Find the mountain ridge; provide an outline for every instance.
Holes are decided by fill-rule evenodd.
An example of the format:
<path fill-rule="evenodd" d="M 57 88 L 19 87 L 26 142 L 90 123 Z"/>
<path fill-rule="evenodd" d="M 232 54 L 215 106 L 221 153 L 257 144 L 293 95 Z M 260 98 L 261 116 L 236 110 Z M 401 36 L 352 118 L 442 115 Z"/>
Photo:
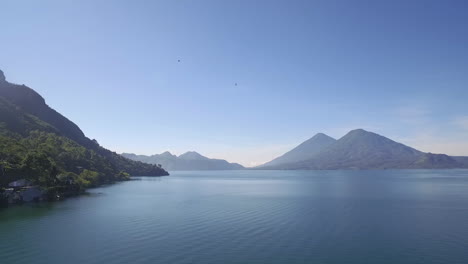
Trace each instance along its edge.
<path fill-rule="evenodd" d="M 194 151 L 188 151 L 178 156 L 167 151 L 160 154 L 154 154 L 149 156 L 145 155 L 138 155 L 131 153 L 121 153 L 122 156 L 130 159 L 144 162 L 152 164 L 161 164 L 161 167 L 166 169 L 170 171 L 172 170 L 176 171 L 181 170 L 236 170 L 245 169 L 243 166 L 237 163 L 229 163 L 228 161 L 220 159 L 214 159 L 206 157 Z"/>
<path fill-rule="evenodd" d="M 360 129 L 351 130 L 351 131 L 326 148 L 317 153 L 311 158 L 303 161 L 263 167 L 269 169 L 316 169 L 320 170 L 327 169 L 422 169 L 447 168 L 468 168 L 468 158 L 462 157 L 452 157 L 442 154 L 425 153 L 375 133 Z"/>

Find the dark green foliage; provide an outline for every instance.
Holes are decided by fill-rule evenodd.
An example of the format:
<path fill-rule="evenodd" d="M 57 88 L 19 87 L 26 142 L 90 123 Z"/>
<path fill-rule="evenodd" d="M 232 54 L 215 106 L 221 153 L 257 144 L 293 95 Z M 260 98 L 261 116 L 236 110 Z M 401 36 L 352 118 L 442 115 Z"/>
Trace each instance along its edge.
<path fill-rule="evenodd" d="M 46 105 L 44 99 L 33 90 L 25 86 L 15 85 L 0 79 L 0 167 L 0 188 L 17 179 L 25 178 L 36 184 L 48 189 L 51 195 L 71 193 L 105 183 L 129 179 L 129 175 L 152 176 L 168 175 L 167 172 L 157 166 L 130 160 L 123 157 L 102 147 L 95 141 L 87 138 L 76 125 Z"/>
<path fill-rule="evenodd" d="M 114 162 L 110 159 L 106 158 L 92 150 L 86 149 L 70 139 L 51 133 L 36 131 L 32 131 L 28 137 L 13 137 L 4 135 L 0 135 L 0 157 L 4 170 L 5 176 L 0 179 L 0 184 L 4 186 L 9 182 L 21 178 L 26 178 L 36 184 L 43 186 L 56 186 L 58 180 L 57 175 L 63 179 L 67 176 L 80 183 L 80 186 L 87 187 L 97 186 L 99 184 L 128 179 L 129 175 L 122 168 L 127 168 L 134 171 L 151 172 L 150 168 L 157 167 L 147 164 L 141 163 L 141 168 L 134 168 L 127 162 L 118 159 Z"/>

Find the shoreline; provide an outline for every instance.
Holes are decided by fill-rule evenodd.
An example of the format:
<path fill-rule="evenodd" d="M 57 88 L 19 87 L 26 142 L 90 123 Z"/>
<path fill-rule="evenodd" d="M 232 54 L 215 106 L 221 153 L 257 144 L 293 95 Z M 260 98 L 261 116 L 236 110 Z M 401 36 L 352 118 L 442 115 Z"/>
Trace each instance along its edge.
<path fill-rule="evenodd" d="M 42 187 L 37 185 L 14 188 L 0 188 L 0 209 L 4 209 L 15 206 L 26 204 L 61 201 L 65 200 L 68 198 L 75 197 L 86 194 L 88 190 L 127 181 L 131 181 L 133 179 L 131 178 L 105 183 L 83 189 L 78 186 L 79 185 L 74 184 L 46 187 Z M 152 177 L 165 177 L 170 175 L 162 175 L 160 176 L 149 176 Z"/>

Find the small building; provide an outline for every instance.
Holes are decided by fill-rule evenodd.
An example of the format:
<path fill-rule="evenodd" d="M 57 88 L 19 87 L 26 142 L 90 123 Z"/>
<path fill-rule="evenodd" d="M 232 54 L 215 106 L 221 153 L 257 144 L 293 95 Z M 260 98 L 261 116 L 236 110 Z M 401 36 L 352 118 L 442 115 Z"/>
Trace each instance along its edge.
<path fill-rule="evenodd" d="M 31 182 L 25 179 L 21 179 L 10 183 L 9 184 L 8 186 L 14 188 L 19 188 L 26 187 L 31 185 Z"/>
<path fill-rule="evenodd" d="M 4 189 L 4 192 L 2 194 L 7 203 L 9 203 L 9 204 L 13 203 L 13 201 L 14 189 L 12 188 L 11 188 Z"/>
<path fill-rule="evenodd" d="M 14 189 L 12 188 L 6 188 L 8 189 L 4 189 L 3 195 L 6 196 L 8 196 L 14 193 Z"/>
<path fill-rule="evenodd" d="M 41 199 L 43 195 L 43 192 L 39 187 L 35 186 L 29 186 L 31 187 L 26 187 L 21 190 L 20 194 L 23 202 L 30 202 L 42 200 Z"/>
<path fill-rule="evenodd" d="M 17 188 L 11 188 L 5 189 L 3 193 L 0 193 L 6 200 L 8 204 L 12 204 L 26 202 L 31 202 L 43 200 L 44 192 L 39 186 L 26 186 L 28 187 L 23 187 L 19 189 Z"/>

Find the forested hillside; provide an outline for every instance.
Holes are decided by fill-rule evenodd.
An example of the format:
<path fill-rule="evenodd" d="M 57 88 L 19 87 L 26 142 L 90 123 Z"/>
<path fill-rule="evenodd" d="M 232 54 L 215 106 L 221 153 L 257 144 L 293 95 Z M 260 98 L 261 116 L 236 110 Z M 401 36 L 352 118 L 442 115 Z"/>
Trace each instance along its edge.
<path fill-rule="evenodd" d="M 6 81 L 2 71 L 0 71 L 0 187 L 5 186 L 12 181 L 25 178 L 40 186 L 52 188 L 63 184 L 72 182 L 82 189 L 88 187 L 111 182 L 128 179 L 129 175 L 154 176 L 169 175 L 166 171 L 158 166 L 130 160 L 102 147 L 94 140 L 87 138 L 78 126 L 48 106 L 43 98 L 33 90 L 23 85 L 12 84 Z"/>

